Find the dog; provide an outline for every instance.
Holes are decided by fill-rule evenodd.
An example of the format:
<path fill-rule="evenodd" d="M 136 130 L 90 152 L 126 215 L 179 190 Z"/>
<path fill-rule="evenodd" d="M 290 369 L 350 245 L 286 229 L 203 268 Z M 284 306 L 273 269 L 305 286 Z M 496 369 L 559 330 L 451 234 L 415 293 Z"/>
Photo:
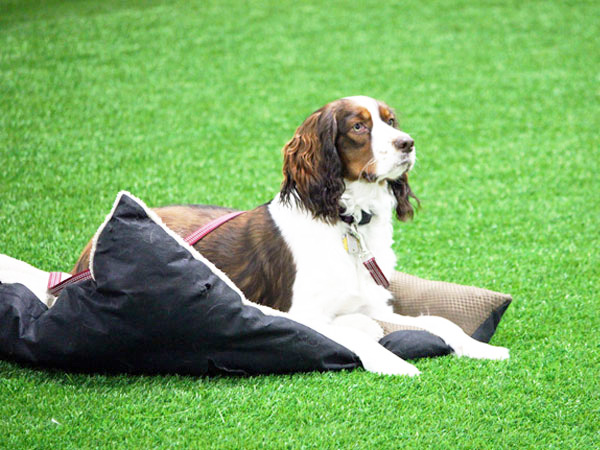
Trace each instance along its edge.
<path fill-rule="evenodd" d="M 408 173 L 417 161 L 414 140 L 400 129 L 395 111 L 382 102 L 366 96 L 339 98 L 309 115 L 283 149 L 283 180 L 280 191 L 274 199 L 225 223 L 195 244 L 195 248 L 233 281 L 249 301 L 309 326 L 353 351 L 359 357 L 366 371 L 390 375 L 416 375 L 420 373 L 416 367 L 393 354 L 378 343 L 384 332 L 377 321 L 423 329 L 443 339 L 457 355 L 475 358 L 500 360 L 509 358 L 509 349 L 485 344 L 466 335 L 459 326 L 444 318 L 432 316 L 409 317 L 395 314 L 390 306 L 391 294 L 386 288 L 386 282 L 395 269 L 396 258 L 392 249 L 394 216 L 402 222 L 411 219 L 414 213 L 412 200 L 418 202 L 408 183 Z M 216 206 L 189 205 L 160 207 L 153 209 L 167 226 L 181 236 L 186 236 L 207 223 L 234 210 Z M 88 268 L 91 242 L 84 249 L 71 273 L 75 273 Z M 41 280 L 45 272 L 31 274 Z"/>

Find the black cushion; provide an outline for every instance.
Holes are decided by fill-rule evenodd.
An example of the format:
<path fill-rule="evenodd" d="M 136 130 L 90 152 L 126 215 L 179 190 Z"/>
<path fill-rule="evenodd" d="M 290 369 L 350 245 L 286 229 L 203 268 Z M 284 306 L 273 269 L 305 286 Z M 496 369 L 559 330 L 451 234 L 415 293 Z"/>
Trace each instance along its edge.
<path fill-rule="evenodd" d="M 149 216 L 146 209 L 130 196 L 123 194 L 119 198 L 112 215 L 99 234 L 93 259 L 94 279 L 69 286 L 62 291 L 54 306 L 49 310 L 24 286 L 17 284 L 0 284 L 0 354 L 16 360 L 80 371 L 147 373 L 175 373 L 201 375 L 218 373 L 257 374 L 349 369 L 361 366 L 357 356 L 344 347 L 330 340 L 311 329 L 286 318 L 264 314 L 256 308 L 243 304 L 239 295 L 205 264 L 196 258 Z"/>

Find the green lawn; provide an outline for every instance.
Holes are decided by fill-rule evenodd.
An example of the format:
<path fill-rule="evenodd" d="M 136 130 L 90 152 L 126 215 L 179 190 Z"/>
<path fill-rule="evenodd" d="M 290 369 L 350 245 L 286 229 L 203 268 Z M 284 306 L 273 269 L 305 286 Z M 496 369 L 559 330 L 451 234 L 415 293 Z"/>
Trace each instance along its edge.
<path fill-rule="evenodd" d="M 150 1 L 144 2 L 0 1 L 0 251 L 48 270 L 69 269 L 122 188 L 129 190 L 149 204 L 212 203 L 248 209 L 273 197 L 281 181 L 281 148 L 307 114 L 337 97 L 363 93 L 386 101 L 401 113 L 401 126 L 416 139 L 418 158 L 411 185 L 423 204 L 413 223 L 395 226 L 399 269 L 422 277 L 472 284 L 510 293 L 515 297 L 492 342 L 512 349 L 510 362 L 486 362 L 448 357 L 415 362 L 424 374 L 416 379 L 381 377 L 363 371 L 246 378 L 94 376 L 35 370 L 0 361 L 0 448 L 371 448 L 597 448 L 600 443 L 600 361 L 598 296 L 600 291 L 600 160 L 598 131 L 600 127 L 600 5 L 593 1 L 545 2 L 539 1 L 333 2 Z"/>

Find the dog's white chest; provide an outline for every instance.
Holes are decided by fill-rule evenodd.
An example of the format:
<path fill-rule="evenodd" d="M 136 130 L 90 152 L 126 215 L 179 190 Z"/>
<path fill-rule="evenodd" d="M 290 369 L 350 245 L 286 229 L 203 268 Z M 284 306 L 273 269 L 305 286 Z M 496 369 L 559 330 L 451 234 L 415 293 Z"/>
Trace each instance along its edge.
<path fill-rule="evenodd" d="M 315 220 L 304 211 L 282 205 L 275 201 L 269 207 L 271 213 L 293 255 L 296 268 L 296 277 L 293 288 L 292 312 L 313 315 L 317 314 L 332 318 L 342 314 L 359 312 L 368 307 L 369 302 L 386 302 L 391 297 L 387 290 L 376 284 L 369 272 L 363 264 L 364 252 L 366 249 L 375 256 L 385 275 L 389 277 L 394 269 L 395 259 L 392 249 L 392 226 L 384 224 L 378 218 L 360 229 L 361 243 L 348 241 L 348 225 L 340 222 L 334 226 Z M 357 246 L 356 251 L 349 250 L 353 246 Z"/>

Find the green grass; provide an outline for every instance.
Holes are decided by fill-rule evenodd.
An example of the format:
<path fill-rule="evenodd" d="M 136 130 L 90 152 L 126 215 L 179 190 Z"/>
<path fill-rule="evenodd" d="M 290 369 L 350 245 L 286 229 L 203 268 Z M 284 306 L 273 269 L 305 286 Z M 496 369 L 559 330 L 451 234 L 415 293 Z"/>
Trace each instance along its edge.
<path fill-rule="evenodd" d="M 108 210 L 117 191 L 126 188 L 149 204 L 214 203 L 248 209 L 274 196 L 281 179 L 281 148 L 305 116 L 328 101 L 345 95 L 366 94 L 384 100 L 401 112 L 401 126 L 416 139 L 419 159 L 410 183 L 424 205 L 413 223 L 395 227 L 399 269 L 424 277 L 473 284 L 511 293 L 515 299 L 492 342 L 512 349 L 509 362 L 485 362 L 449 357 L 415 362 L 424 374 L 415 379 L 381 377 L 363 372 L 210 379 L 175 377 L 93 376 L 39 371 L 0 361 L 0 448 L 265 448 L 597 448 L 600 441 L 599 345 L 600 205 L 599 103 L 600 44 L 598 2 L 491 1 L 385 2 L 250 2 L 41 2 L 0 0 L 0 251 L 48 270 L 69 268 Z"/>

